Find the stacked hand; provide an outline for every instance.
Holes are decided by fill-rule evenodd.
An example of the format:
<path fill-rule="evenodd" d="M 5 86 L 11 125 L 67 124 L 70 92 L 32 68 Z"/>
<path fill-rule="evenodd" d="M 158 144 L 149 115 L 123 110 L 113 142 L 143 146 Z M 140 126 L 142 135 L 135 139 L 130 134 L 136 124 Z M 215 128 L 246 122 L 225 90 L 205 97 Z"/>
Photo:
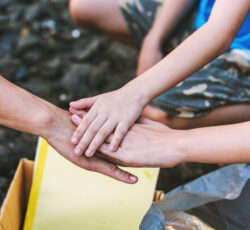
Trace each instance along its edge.
<path fill-rule="evenodd" d="M 169 128 L 161 123 L 157 122 L 144 118 L 140 118 L 137 123 L 134 124 L 128 132 L 126 136 L 122 141 L 120 146 L 116 152 L 112 152 L 109 148 L 109 144 L 112 139 L 112 135 L 108 138 L 104 144 L 99 148 L 99 152 L 95 154 L 100 158 L 102 158 L 112 162 L 118 165 L 130 167 L 172 167 L 184 161 L 184 156 L 182 151 L 178 148 L 180 139 L 182 132 L 177 130 L 173 130 Z M 76 126 L 80 124 L 82 119 L 81 115 L 73 115 L 73 121 Z"/>
<path fill-rule="evenodd" d="M 78 165 L 80 167 L 94 172 L 98 172 L 123 182 L 132 184 L 137 182 L 137 178 L 131 174 L 119 168 L 114 164 L 96 157 L 88 158 L 84 156 L 77 156 L 73 154 L 74 146 L 69 141 L 74 132 L 75 128 L 70 119 L 70 114 L 67 112 L 53 106 L 53 114 L 52 119 L 48 120 L 46 132 L 44 132 L 42 136 L 49 142 L 49 144 L 63 156 L 74 164 Z"/>
<path fill-rule="evenodd" d="M 130 127 L 133 125 L 140 115 L 145 105 L 135 94 L 133 94 L 134 91 L 127 87 L 124 87 L 119 90 L 103 94 L 95 97 L 83 99 L 70 103 L 70 111 L 72 114 L 81 114 L 81 110 L 89 110 L 87 114 L 83 118 L 73 135 L 71 139 L 72 143 L 76 146 L 74 151 L 76 155 L 80 155 L 85 152 L 86 156 L 91 157 L 112 133 L 114 133 L 109 145 L 110 151 L 116 151 L 120 143 Z M 74 120 L 74 115 L 72 117 Z"/>

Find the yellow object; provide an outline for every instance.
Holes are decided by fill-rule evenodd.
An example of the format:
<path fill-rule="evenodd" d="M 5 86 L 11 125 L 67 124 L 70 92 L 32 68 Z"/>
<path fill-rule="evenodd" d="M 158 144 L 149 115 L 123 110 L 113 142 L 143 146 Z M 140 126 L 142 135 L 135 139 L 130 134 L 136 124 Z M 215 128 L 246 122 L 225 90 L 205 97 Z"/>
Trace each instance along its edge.
<path fill-rule="evenodd" d="M 100 174 L 87 171 L 75 166 L 60 155 L 43 140 L 38 151 L 37 164 L 33 181 L 25 223 L 24 230 L 67 230 L 71 229 L 78 230 L 126 230 L 138 230 L 142 219 L 152 202 L 158 175 L 159 169 L 139 168 L 127 168 L 125 169 L 139 177 L 139 182 L 134 185 L 129 185 L 112 179 Z"/>
<path fill-rule="evenodd" d="M 25 211 L 27 204 L 28 199 L 32 180 L 33 168 L 33 162 L 26 159 L 22 159 L 19 164 L 14 176 L 14 177 L 10 186 L 6 197 L 1 208 L 0 217 L 0 230 L 21 230 L 23 220 L 25 215 Z"/>

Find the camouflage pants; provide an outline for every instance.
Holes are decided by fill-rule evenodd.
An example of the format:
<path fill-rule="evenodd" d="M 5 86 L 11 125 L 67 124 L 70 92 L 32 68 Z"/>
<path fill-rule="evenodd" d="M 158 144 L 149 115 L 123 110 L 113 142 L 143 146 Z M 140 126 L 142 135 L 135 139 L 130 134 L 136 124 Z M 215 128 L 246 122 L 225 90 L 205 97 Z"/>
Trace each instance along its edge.
<path fill-rule="evenodd" d="M 207 114 L 217 107 L 224 105 L 228 105 L 244 103 L 250 103 L 250 50 L 229 50 L 220 56 L 179 84 L 153 100 L 150 104 L 172 115 L 189 118 L 202 116 Z M 136 46 L 140 48 L 143 40 L 153 23 L 157 12 L 164 0 L 118 0 L 122 13 L 126 21 L 132 38 Z M 166 43 L 163 47 L 165 55 L 172 50 L 194 31 L 194 22 L 196 11 L 195 8 L 173 33 Z"/>

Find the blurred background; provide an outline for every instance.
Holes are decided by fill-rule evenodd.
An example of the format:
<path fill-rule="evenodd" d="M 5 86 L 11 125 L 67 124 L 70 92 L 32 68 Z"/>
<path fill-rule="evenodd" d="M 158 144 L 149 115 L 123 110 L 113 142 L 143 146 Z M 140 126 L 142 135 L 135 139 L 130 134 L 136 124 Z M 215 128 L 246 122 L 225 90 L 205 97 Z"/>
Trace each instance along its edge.
<path fill-rule="evenodd" d="M 138 52 L 133 47 L 129 47 L 109 39 L 105 36 L 76 28 L 71 19 L 68 9 L 68 0 L 0 0 L 0 75 L 31 92 L 67 110 L 69 101 L 98 94 L 119 88 L 135 76 Z M 0 126 L 0 207 L 19 160 L 24 157 L 34 159 L 37 137 L 28 134 L 22 133 Z M 174 168 L 161 170 L 160 176 L 157 188 L 166 192 L 203 174 L 217 168 L 217 165 L 183 164 Z"/>

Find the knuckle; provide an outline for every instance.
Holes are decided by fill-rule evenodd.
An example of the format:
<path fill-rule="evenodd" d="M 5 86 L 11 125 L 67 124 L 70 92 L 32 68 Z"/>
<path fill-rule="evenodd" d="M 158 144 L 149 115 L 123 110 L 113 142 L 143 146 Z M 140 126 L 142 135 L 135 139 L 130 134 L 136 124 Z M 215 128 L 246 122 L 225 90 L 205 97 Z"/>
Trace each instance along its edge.
<path fill-rule="evenodd" d="M 105 130 L 101 130 L 99 134 L 100 134 L 101 137 L 107 137 L 108 136 L 108 132 Z"/>
<path fill-rule="evenodd" d="M 90 146 L 90 149 L 95 150 L 99 148 L 97 147 L 99 147 L 97 142 L 95 141 L 96 142 L 92 142 Z"/>
<path fill-rule="evenodd" d="M 75 135 L 79 137 L 80 136 L 82 135 L 82 129 L 78 128 L 80 129 L 78 129 L 75 131 Z"/>
<path fill-rule="evenodd" d="M 88 166 L 88 170 L 93 172 L 97 172 L 98 170 L 98 169 L 95 165 L 91 164 Z"/>
<path fill-rule="evenodd" d="M 115 172 L 117 168 L 117 166 L 113 164 L 109 164 L 107 165 L 109 169 L 111 172 Z"/>
<path fill-rule="evenodd" d="M 89 124 L 90 122 L 90 120 L 86 115 L 83 120 L 82 125 L 85 126 Z"/>
<path fill-rule="evenodd" d="M 120 129 L 118 132 L 119 137 L 120 136 L 124 136 L 126 134 L 126 130 L 124 129 Z"/>
<path fill-rule="evenodd" d="M 88 132 L 92 135 L 95 135 L 97 131 L 96 130 L 95 128 L 89 128 Z"/>
<path fill-rule="evenodd" d="M 109 112 L 105 110 L 104 110 L 100 113 L 102 113 L 102 116 L 107 117 L 109 116 Z"/>
<path fill-rule="evenodd" d="M 85 149 L 87 146 L 87 145 L 86 141 L 81 141 L 79 145 L 79 146 L 81 149 Z"/>
<path fill-rule="evenodd" d="M 121 170 L 120 169 L 117 173 L 120 178 L 126 178 L 127 177 L 127 173 Z"/>

